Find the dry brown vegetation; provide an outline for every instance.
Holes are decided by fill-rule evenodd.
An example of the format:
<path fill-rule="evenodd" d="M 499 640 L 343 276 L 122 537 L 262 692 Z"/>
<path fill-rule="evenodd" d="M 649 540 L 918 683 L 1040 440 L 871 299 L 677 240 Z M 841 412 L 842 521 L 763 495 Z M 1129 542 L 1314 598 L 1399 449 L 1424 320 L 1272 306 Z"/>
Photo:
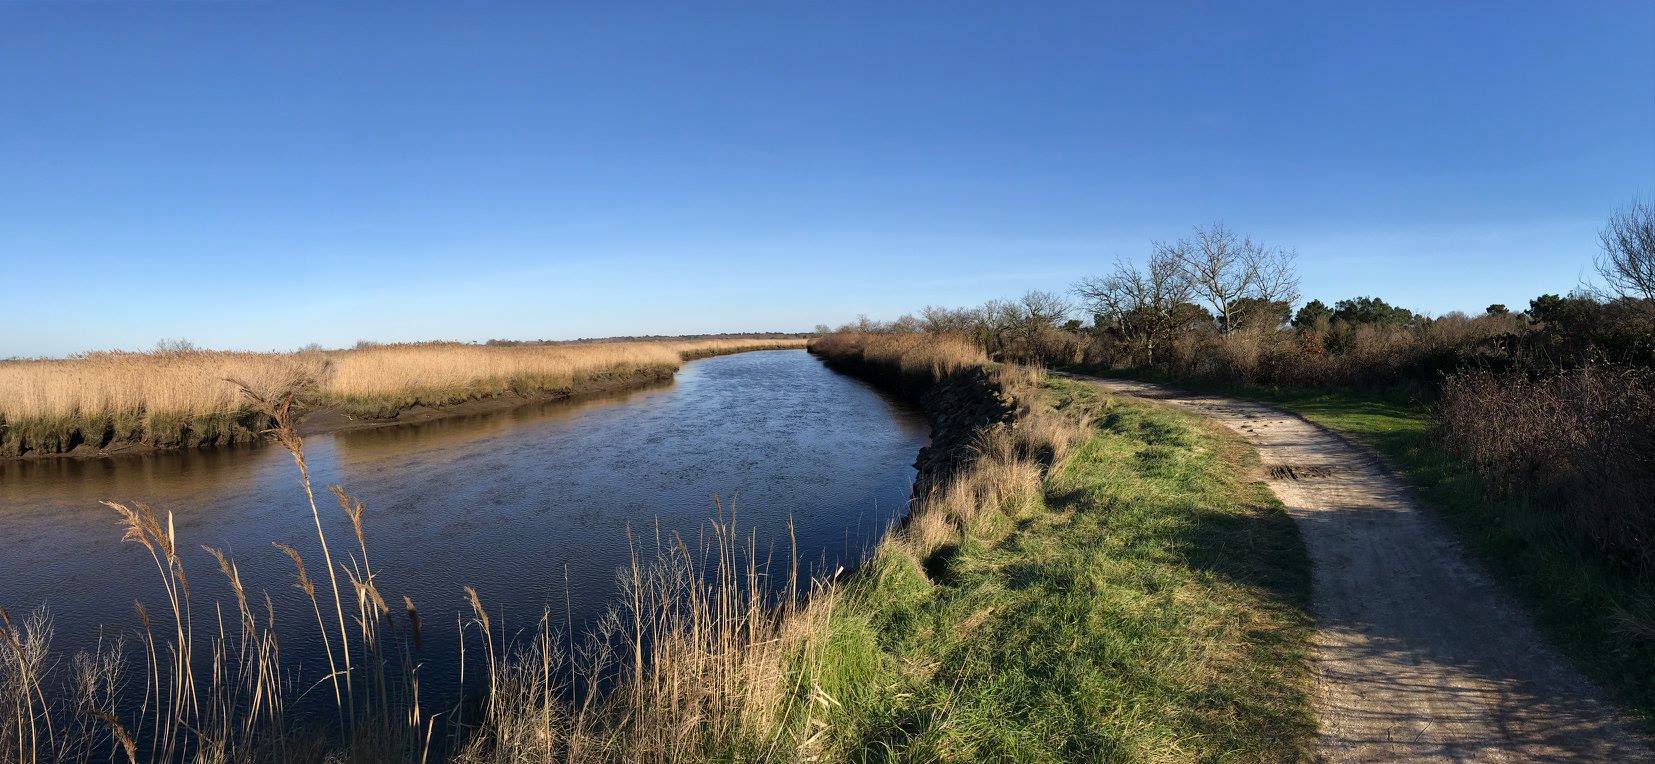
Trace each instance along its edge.
<path fill-rule="evenodd" d="M 0 361 L 0 456 L 68 451 L 84 443 L 96 447 L 134 443 L 163 447 L 246 440 L 265 425 L 237 391 L 237 382 L 266 394 L 305 381 L 311 405 L 339 407 L 355 417 L 386 418 L 414 405 L 444 405 L 510 394 L 529 396 L 559 395 L 669 375 L 686 359 L 746 350 L 803 346 L 803 340 L 765 338 L 630 342 L 603 342 L 517 347 L 498 347 L 443 343 L 378 346 L 351 350 L 268 353 L 164 350 L 148 353 L 104 352 L 57 360 Z"/>
<path fill-rule="evenodd" d="M 990 386 L 1016 402 L 1016 410 L 1009 422 L 981 428 L 973 448 L 977 458 L 965 468 L 947 476 L 917 501 L 905 523 L 888 536 L 877 552 L 882 559 L 899 558 L 916 567 L 941 545 L 959 542 L 967 534 L 992 537 L 1007 530 L 993 525 L 1016 513 L 1015 506 L 1038 499 L 1046 466 L 1060 462 L 1072 444 L 1085 436 L 1088 424 L 1083 411 L 1064 416 L 1034 403 L 1042 372 L 1029 366 L 991 365 L 986 354 L 967 339 L 948 335 L 930 336 L 896 333 L 836 333 L 812 341 L 812 351 L 829 359 L 857 361 L 922 385 L 932 384 L 965 368 L 989 368 Z"/>
<path fill-rule="evenodd" d="M 1289 330 L 1273 325 L 1242 326 L 1228 333 L 1205 329 L 1181 332 L 1167 338 L 1153 365 L 1175 376 L 1214 381 L 1312 386 L 1429 386 L 1443 373 L 1492 356 L 1524 327 L 1523 318 L 1512 315 L 1468 316 L 1453 314 L 1435 319 L 1418 319 L 1407 323 L 1327 321 L 1326 317 Z M 1127 368 L 1142 365 L 1142 355 L 1104 335 L 1089 346 L 1084 357 L 1091 365 Z"/>
<path fill-rule="evenodd" d="M 1612 566 L 1630 574 L 1655 573 L 1655 516 L 1650 510 L 1655 494 L 1655 373 L 1645 369 L 1588 366 L 1537 379 L 1521 373 L 1472 372 L 1448 378 L 1440 404 L 1443 434 L 1448 444 L 1498 493 L 1518 496 L 1560 513 L 1580 540 Z"/>
<path fill-rule="evenodd" d="M 814 339 L 810 346 L 815 353 L 831 360 L 853 360 L 870 365 L 875 372 L 892 373 L 922 384 L 928 384 L 960 369 L 972 366 L 983 366 L 991 363 L 988 355 L 974 343 L 958 335 L 939 333 L 933 334 L 854 332 L 839 332 Z"/>

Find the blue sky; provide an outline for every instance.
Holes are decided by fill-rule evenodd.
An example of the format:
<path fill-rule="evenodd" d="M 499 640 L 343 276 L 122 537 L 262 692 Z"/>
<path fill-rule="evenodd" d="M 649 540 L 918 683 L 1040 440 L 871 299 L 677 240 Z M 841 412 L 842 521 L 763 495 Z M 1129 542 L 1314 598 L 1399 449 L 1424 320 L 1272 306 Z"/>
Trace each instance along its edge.
<path fill-rule="evenodd" d="M 1610 210 L 1655 193 L 1655 3 L 1539 4 L 1000 4 L 619 4 L 483 3 L 0 2 L 0 273 L 9 314 L 0 355 L 53 355 L 184 337 L 204 346 L 267 349 L 373 340 L 531 338 L 786 329 L 1064 287 L 1211 219 L 1300 252 L 1305 296 L 1332 299 L 1368 293 L 1435 314 L 1569 290 L 1589 274 L 1596 232 Z"/>

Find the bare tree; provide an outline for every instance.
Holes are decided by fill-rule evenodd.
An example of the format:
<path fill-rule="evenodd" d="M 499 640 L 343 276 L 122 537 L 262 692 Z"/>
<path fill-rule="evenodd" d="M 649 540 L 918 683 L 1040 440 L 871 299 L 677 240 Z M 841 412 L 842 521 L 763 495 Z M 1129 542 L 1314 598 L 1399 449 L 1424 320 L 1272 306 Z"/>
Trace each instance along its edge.
<path fill-rule="evenodd" d="M 1293 302 L 1298 298 L 1298 279 L 1295 266 L 1296 252 L 1269 247 L 1235 233 L 1219 221 L 1208 226 L 1195 228 L 1194 237 L 1171 244 L 1155 242 L 1155 253 L 1176 263 L 1195 296 L 1206 302 L 1219 319 L 1221 331 L 1228 332 L 1234 327 L 1234 310 L 1239 301 L 1246 299 Z"/>
<path fill-rule="evenodd" d="M 926 331 L 933 334 L 969 334 L 977 327 L 979 316 L 978 310 L 971 308 L 951 308 L 932 306 L 927 306 L 920 311 L 920 318 Z"/>
<path fill-rule="evenodd" d="M 1611 289 L 1619 296 L 1655 302 L 1655 207 L 1643 202 L 1635 202 L 1631 207 L 1612 216 L 1600 234 L 1600 241 L 1603 252 L 1596 261 L 1596 269 Z"/>
<path fill-rule="evenodd" d="M 1021 311 L 1016 303 L 1000 300 L 990 299 L 977 309 L 977 328 L 974 332 L 980 345 L 992 355 L 1004 349 L 1008 343 L 1008 337 L 1014 333 L 1019 322 Z"/>
<path fill-rule="evenodd" d="M 1061 295 L 1047 291 L 1032 290 L 1025 293 L 1018 301 L 1016 306 L 1019 312 L 1019 322 L 1025 338 L 1030 337 L 1041 330 L 1057 326 L 1070 312 L 1071 306 Z"/>
<path fill-rule="evenodd" d="M 1252 259 L 1251 267 L 1255 274 L 1254 292 L 1252 297 L 1270 303 L 1278 302 L 1285 303 L 1290 306 L 1300 298 L 1298 274 L 1296 268 L 1297 254 L 1294 250 L 1278 248 L 1261 248 Z"/>
<path fill-rule="evenodd" d="M 925 327 L 922 321 L 911 314 L 903 314 L 889 324 L 888 330 L 893 332 L 904 333 L 917 333 L 923 331 Z"/>
<path fill-rule="evenodd" d="M 1158 251 L 1151 255 L 1144 270 L 1125 260 L 1117 260 L 1113 271 L 1109 275 L 1082 280 L 1072 288 L 1089 311 L 1105 320 L 1124 337 L 1144 349 L 1148 363 L 1153 364 L 1156 347 L 1183 322 L 1180 307 L 1186 307 L 1192 293 L 1192 287 L 1178 261 L 1169 253 Z"/>
<path fill-rule="evenodd" d="M 903 317 L 895 325 L 903 329 L 909 328 L 934 334 L 957 334 L 967 336 L 991 354 L 1000 353 L 1020 341 L 1026 343 L 1036 339 L 1047 329 L 1058 326 L 1068 317 L 1071 307 L 1062 295 L 1032 290 L 1015 301 L 990 300 L 979 306 L 962 308 L 924 307 L 917 318 Z"/>
<path fill-rule="evenodd" d="M 953 310 L 948 308 L 928 305 L 920 310 L 920 318 L 924 325 L 926 332 L 934 334 L 940 334 L 948 332 L 954 325 Z"/>

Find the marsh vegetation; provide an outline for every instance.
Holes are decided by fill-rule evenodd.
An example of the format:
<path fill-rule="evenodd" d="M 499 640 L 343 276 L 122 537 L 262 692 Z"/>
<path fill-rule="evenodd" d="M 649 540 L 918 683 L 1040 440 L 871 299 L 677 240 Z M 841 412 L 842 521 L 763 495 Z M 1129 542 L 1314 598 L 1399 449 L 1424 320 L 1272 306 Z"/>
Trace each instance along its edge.
<path fill-rule="evenodd" d="M 525 346 L 490 346 L 444 343 L 366 346 L 348 350 L 265 353 L 204 351 L 183 344 L 146 353 L 102 352 L 61 359 L 0 361 L 0 457 L 136 447 L 160 448 L 248 442 L 271 423 L 239 392 L 242 387 L 270 394 L 279 390 L 296 389 L 299 415 L 326 409 L 354 421 L 387 421 L 415 407 L 438 408 L 480 400 L 508 398 L 543 399 L 636 386 L 669 377 L 685 360 L 730 352 L 803 346 L 803 340 L 777 338 L 568 343 Z"/>

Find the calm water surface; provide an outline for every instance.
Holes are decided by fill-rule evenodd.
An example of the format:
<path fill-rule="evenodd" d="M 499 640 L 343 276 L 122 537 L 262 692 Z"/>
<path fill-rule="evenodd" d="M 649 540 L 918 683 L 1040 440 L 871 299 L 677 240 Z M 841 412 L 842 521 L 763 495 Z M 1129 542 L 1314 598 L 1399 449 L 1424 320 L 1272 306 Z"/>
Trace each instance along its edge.
<path fill-rule="evenodd" d="M 432 688 L 451 678 L 456 666 L 454 616 L 463 606 L 462 585 L 473 585 L 508 631 L 531 626 L 548 603 L 564 611 L 566 568 L 574 621 L 587 622 L 614 600 L 617 568 L 628 560 L 627 527 L 652 548 L 657 526 L 695 539 L 715 514 L 715 496 L 735 508 L 738 524 L 786 559 L 788 518 L 794 520 L 802 560 L 854 561 L 906 507 L 916 451 L 926 442 L 927 426 L 917 412 L 825 367 L 802 351 L 766 351 L 690 362 L 669 386 L 607 398 L 310 438 L 306 449 L 336 557 L 352 539 L 345 516 L 322 487 L 338 483 L 367 503 L 368 546 L 388 601 L 412 596 L 425 621 L 424 677 Z M 292 588 L 292 565 L 270 542 L 297 546 L 317 576 L 322 565 L 312 520 L 291 459 L 279 449 L 264 447 L 103 459 L 0 463 L 0 602 L 15 614 L 45 605 L 55 621 L 58 652 L 91 644 L 101 629 L 131 630 L 134 600 L 165 610 L 157 572 L 141 546 L 121 542 L 114 512 L 97 504 L 101 499 L 138 500 L 173 514 L 200 616 L 228 589 L 201 545 L 216 545 L 238 561 L 245 582 L 275 599 L 285 663 L 299 662 L 313 679 L 323 662 L 309 606 Z"/>

